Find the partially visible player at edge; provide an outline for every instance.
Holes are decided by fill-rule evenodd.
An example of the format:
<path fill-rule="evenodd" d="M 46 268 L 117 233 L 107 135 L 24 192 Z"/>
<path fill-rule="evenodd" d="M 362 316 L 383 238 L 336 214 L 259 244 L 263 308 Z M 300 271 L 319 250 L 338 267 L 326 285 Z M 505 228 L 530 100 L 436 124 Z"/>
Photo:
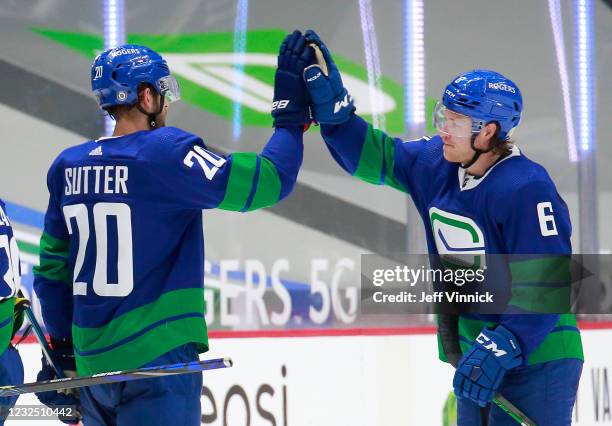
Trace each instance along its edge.
<path fill-rule="evenodd" d="M 183 130 L 165 125 L 169 104 L 179 99 L 179 87 L 162 56 L 145 46 L 127 45 L 105 51 L 95 58 L 91 71 L 92 88 L 101 107 L 117 120 L 113 136 L 87 142 L 64 150 L 51 165 L 47 179 L 50 196 L 41 243 L 40 266 L 35 269 L 35 287 L 54 352 L 64 370 L 75 370 L 81 375 L 147 366 L 192 361 L 208 349 L 207 327 L 205 323 L 203 285 L 204 263 L 202 209 L 217 208 L 245 213 L 275 204 L 292 192 L 303 157 L 303 131 L 310 122 L 309 101 L 302 79 L 304 67 L 312 61 L 312 52 L 299 32 L 288 35 L 280 48 L 272 112 L 275 130 L 261 154 L 239 152 L 225 157 L 209 151 L 201 138 Z M 202 374 L 187 374 L 121 384 L 95 386 L 79 391 L 84 425 L 200 425 Z M 50 368 L 44 364 L 39 380 L 54 377 Z M 44 401 L 53 406 L 53 399 L 47 395 Z"/>
<path fill-rule="evenodd" d="M 486 253 L 571 255 L 571 225 L 567 207 L 544 168 L 526 157 L 510 139 L 511 132 L 519 124 L 522 110 L 522 96 L 517 86 L 501 74 L 486 69 L 462 73 L 447 86 L 434 112 L 434 122 L 439 131 L 438 135 L 414 141 L 391 138 L 356 115 L 352 99 L 344 87 L 338 70 L 327 48 L 314 32 L 308 31 L 305 38 L 320 47 L 329 74 L 318 64 L 308 67 L 303 78 L 313 102 L 314 119 L 321 124 L 321 134 L 333 157 L 345 171 L 369 183 L 389 186 L 410 194 L 425 224 L 428 249 L 431 254 L 446 253 L 456 247 L 483 249 Z M 538 424 L 565 425 L 570 422 L 583 362 L 581 339 L 573 314 L 502 314 L 459 316 L 459 337 L 463 354 L 458 364 L 453 383 L 458 399 L 458 425 L 477 425 L 487 421 L 492 425 L 514 425 L 515 421 L 490 401 L 498 391 Z M 530 277 L 545 277 L 545 263 L 531 262 Z M 468 241 L 459 242 L 456 238 L 468 234 Z M 463 229 L 473 229 L 473 234 L 459 232 Z M 445 239 L 440 236 L 441 231 L 450 232 Z M 439 231 L 434 234 L 433 227 L 436 220 Z M 452 233 L 453 224 L 462 228 Z M 490 349 L 495 346 L 500 350 L 494 354 Z"/>
<path fill-rule="evenodd" d="M 15 333 L 20 327 L 23 321 L 22 311 L 18 308 L 20 302 L 19 291 L 21 274 L 19 252 L 11 224 L 7 215 L 4 202 L 0 199 L 0 386 L 15 385 L 22 384 L 24 379 L 24 370 L 20 356 L 16 348 L 11 345 L 11 341 Z M 15 405 L 18 397 L 0 397 L 0 426 L 4 425 L 6 418 L 10 413 L 10 408 Z"/>

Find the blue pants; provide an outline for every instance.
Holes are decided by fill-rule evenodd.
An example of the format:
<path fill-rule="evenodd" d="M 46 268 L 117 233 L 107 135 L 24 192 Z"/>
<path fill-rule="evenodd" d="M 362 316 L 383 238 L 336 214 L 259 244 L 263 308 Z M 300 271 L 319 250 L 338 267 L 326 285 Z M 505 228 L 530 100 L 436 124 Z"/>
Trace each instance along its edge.
<path fill-rule="evenodd" d="M 571 419 L 581 373 L 583 362 L 576 359 L 564 359 L 515 369 L 507 373 L 502 382 L 499 392 L 538 425 L 555 426 L 571 425 Z M 481 408 L 476 404 L 465 398 L 460 398 L 457 403 L 458 426 L 478 426 L 483 424 L 481 420 Z M 494 404 L 490 404 L 485 410 L 489 426 L 517 426 L 516 421 Z"/>
<path fill-rule="evenodd" d="M 195 426 L 201 424 L 201 406 L 200 402 L 202 386 L 202 372 L 154 378 L 81 388 L 80 393 L 83 415 L 83 422 L 85 426 L 110 426 L 114 425 L 125 426 L 143 425 L 152 426 L 160 425 Z M 194 344 L 189 344 L 176 348 L 145 365 L 150 366 L 194 361 L 199 358 Z"/>
<path fill-rule="evenodd" d="M 9 346 L 0 357 L 0 386 L 23 384 L 24 378 L 24 371 L 22 362 L 18 352 L 14 347 Z M 14 406 L 19 396 L 13 396 L 11 397 L 0 397 L 0 426 L 4 425 L 4 422 L 9 413 L 9 409 Z"/>

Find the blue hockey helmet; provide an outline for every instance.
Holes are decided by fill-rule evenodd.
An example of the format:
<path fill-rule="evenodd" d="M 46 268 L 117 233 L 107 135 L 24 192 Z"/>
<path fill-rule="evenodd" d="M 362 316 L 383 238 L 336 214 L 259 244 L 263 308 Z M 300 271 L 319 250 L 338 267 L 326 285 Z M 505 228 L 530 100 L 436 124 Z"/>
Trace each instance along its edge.
<path fill-rule="evenodd" d="M 91 68 L 91 81 L 92 89 L 100 107 L 105 108 L 116 105 L 131 105 L 136 103 L 138 99 L 138 88 L 141 83 L 149 83 L 163 96 L 167 103 L 180 99 L 180 93 L 177 81 L 170 73 L 167 63 L 158 53 L 147 47 L 138 45 L 126 44 L 121 46 L 103 51 L 95 58 Z"/>
<path fill-rule="evenodd" d="M 434 124 L 439 128 L 444 119 L 443 109 L 447 108 L 453 112 L 472 118 L 471 133 L 478 133 L 487 124 L 491 122 L 497 122 L 499 126 L 499 132 L 498 137 L 502 140 L 508 140 L 513 130 L 520 123 L 523 103 L 521 92 L 515 83 L 497 72 L 486 70 L 474 70 L 457 76 L 444 90 L 442 102 L 437 105 L 434 111 Z"/>

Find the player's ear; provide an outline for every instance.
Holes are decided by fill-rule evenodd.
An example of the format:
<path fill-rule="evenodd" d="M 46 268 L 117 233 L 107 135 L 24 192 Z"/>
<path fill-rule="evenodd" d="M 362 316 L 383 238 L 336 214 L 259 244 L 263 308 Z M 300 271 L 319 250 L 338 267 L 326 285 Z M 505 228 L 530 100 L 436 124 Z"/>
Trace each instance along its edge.
<path fill-rule="evenodd" d="M 150 87 L 146 87 L 144 91 L 146 99 L 147 99 L 147 103 L 146 107 L 148 111 L 149 109 L 149 108 L 154 106 L 155 102 L 155 95 L 151 89 Z"/>
<path fill-rule="evenodd" d="M 484 127 L 482 131 L 483 135 L 487 141 L 491 141 L 492 138 L 496 135 L 498 130 L 498 126 L 496 123 L 492 122 L 490 123 L 489 123 Z"/>
<path fill-rule="evenodd" d="M 146 111 L 150 110 L 154 102 L 154 95 L 150 87 L 144 85 L 138 89 L 138 102 Z"/>

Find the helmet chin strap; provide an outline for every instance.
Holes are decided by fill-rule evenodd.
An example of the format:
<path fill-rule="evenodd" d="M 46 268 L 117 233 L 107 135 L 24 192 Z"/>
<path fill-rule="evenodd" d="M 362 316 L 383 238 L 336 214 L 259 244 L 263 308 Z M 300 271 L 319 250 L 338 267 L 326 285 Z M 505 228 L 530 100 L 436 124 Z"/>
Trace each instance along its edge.
<path fill-rule="evenodd" d="M 493 146 L 490 146 L 488 149 L 484 150 L 475 147 L 475 140 L 477 136 L 477 134 L 472 134 L 470 142 L 471 147 L 474 152 L 474 154 L 470 161 L 469 161 L 465 164 L 461 164 L 460 167 L 464 169 L 468 169 L 470 167 L 477 161 L 481 154 L 486 153 L 487 153 L 493 150 Z"/>
<path fill-rule="evenodd" d="M 151 113 L 147 112 L 140 104 L 140 101 L 136 105 L 137 109 L 142 113 L 147 116 L 148 120 L 149 130 L 153 130 L 158 127 L 157 124 L 157 116 L 162 113 L 164 106 L 165 97 L 161 94 L 160 104 L 159 108 L 157 112 Z"/>

